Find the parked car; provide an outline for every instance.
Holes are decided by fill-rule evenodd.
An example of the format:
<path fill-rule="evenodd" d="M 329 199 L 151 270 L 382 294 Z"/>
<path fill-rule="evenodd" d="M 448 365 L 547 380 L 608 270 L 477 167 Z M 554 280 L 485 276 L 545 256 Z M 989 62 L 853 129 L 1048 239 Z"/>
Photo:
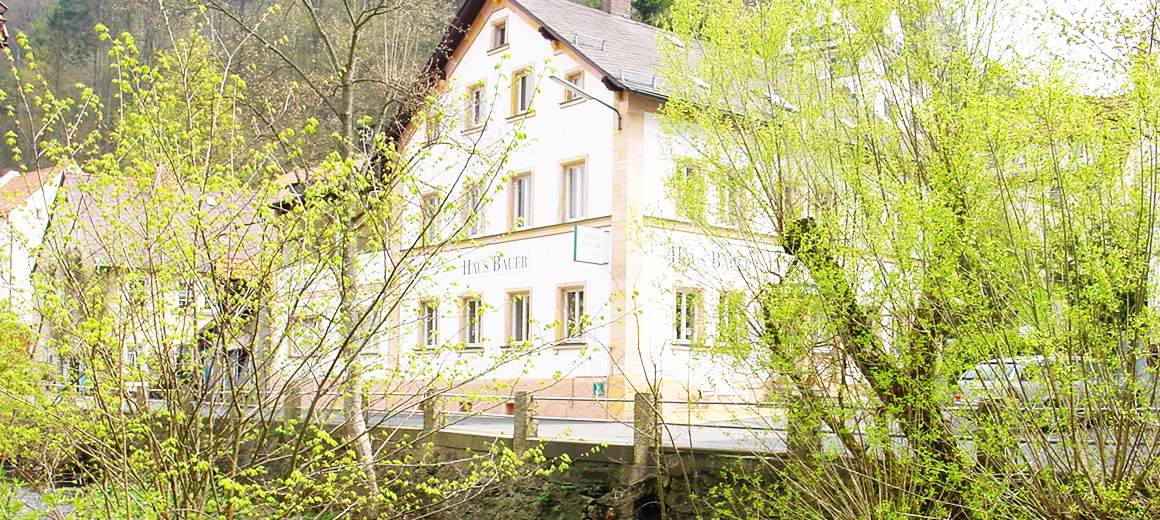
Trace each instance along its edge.
<path fill-rule="evenodd" d="M 1119 387 L 1133 398 L 1137 407 L 1153 416 L 1160 412 L 1160 389 L 1158 373 L 1160 369 L 1155 358 L 1139 357 L 1134 360 L 1133 368 L 1130 372 L 1119 374 Z"/>
<path fill-rule="evenodd" d="M 1094 411 L 1126 406 L 1155 410 L 1160 400 L 1160 388 L 1157 384 L 1157 370 L 1144 358 L 1134 359 L 1133 368 L 1128 370 L 1117 363 L 1104 363 L 1073 358 L 1065 359 L 1043 356 L 986 359 L 963 373 L 958 380 L 958 390 L 954 396 L 955 405 L 979 412 L 1019 402 L 1032 407 L 1068 410 L 1089 418 L 1095 415 Z"/>
<path fill-rule="evenodd" d="M 1013 399 L 1042 404 L 1048 397 L 1048 391 L 1037 381 L 1030 380 L 1027 376 L 1034 372 L 1030 367 L 1042 366 L 1045 362 L 1045 356 L 1029 356 L 1012 358 L 996 358 L 983 361 L 961 374 L 958 380 L 958 391 L 954 396 L 955 405 L 975 410 L 980 410 L 1008 399 Z"/>

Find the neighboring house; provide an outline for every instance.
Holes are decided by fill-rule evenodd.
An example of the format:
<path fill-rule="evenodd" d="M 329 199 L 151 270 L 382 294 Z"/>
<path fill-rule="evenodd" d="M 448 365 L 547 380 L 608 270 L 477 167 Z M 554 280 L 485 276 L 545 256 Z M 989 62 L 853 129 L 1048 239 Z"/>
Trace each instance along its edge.
<path fill-rule="evenodd" d="M 203 191 L 166 180 L 147 180 L 71 173 L 64 176 L 62 191 L 41 251 L 38 272 L 54 292 L 42 295 L 44 317 L 42 358 L 60 367 L 62 380 L 80 383 L 93 364 L 122 368 L 125 379 L 170 388 L 183 384 L 204 388 L 251 380 L 265 336 L 255 315 L 255 289 L 243 265 L 262 247 L 264 228 L 255 215 L 265 202 L 246 190 L 231 194 Z"/>
<path fill-rule="evenodd" d="M 394 334 L 385 343 L 388 356 L 404 367 L 438 367 L 468 390 L 499 396 L 510 395 L 512 388 L 536 390 L 540 395 L 579 398 L 575 401 L 544 401 L 540 407 L 544 414 L 629 417 L 631 408 L 615 402 L 591 402 L 593 397 L 631 399 L 636 392 L 659 391 L 668 400 L 750 400 L 764 397 L 764 378 L 730 372 L 704 361 L 704 348 L 738 323 L 746 301 L 732 264 L 745 258 L 739 242 L 723 246 L 690 224 L 672 195 L 672 180 L 699 175 L 691 152 L 669 147 L 658 112 L 667 97 L 658 73 L 663 59 L 661 40 L 696 59 L 698 50 L 651 26 L 629 20 L 629 0 L 612 0 L 607 12 L 564 0 L 467 0 L 429 65 L 443 109 L 413 115 L 401 138 L 406 147 L 434 149 L 433 158 L 419 167 L 428 182 L 426 190 L 411 201 L 413 212 L 435 216 L 434 205 L 461 204 L 460 221 L 422 219 L 406 231 L 402 243 L 435 242 L 454 235 L 455 242 L 437 257 L 443 268 L 398 315 Z M 489 186 L 463 178 L 454 157 L 439 153 L 441 143 L 452 141 L 482 150 L 517 130 L 529 138 L 504 159 L 509 173 Z M 707 188 L 699 193 L 726 236 L 741 216 L 732 192 Z M 519 353 L 517 360 L 490 371 L 495 356 Z M 430 115 L 456 114 L 452 122 Z M 466 380 L 486 370 L 484 379 Z"/>
<path fill-rule="evenodd" d="M 59 188 L 63 169 L 59 168 L 45 168 L 24 173 L 9 171 L 0 177 L 0 259 L 3 263 L 0 273 L 0 299 L 27 324 L 34 325 L 38 319 L 34 310 L 32 274 L 36 267 L 36 250 L 44 239 L 54 201 Z"/>

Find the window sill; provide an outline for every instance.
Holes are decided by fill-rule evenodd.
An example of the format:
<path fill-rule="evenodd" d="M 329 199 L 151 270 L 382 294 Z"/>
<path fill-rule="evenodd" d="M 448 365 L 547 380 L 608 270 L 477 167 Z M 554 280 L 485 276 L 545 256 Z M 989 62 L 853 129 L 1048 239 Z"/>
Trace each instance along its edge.
<path fill-rule="evenodd" d="M 563 101 L 559 104 L 560 108 L 565 108 L 577 105 L 582 103 L 586 101 L 586 99 L 582 97 L 575 97 L 575 98 Z"/>
<path fill-rule="evenodd" d="M 561 340 L 551 348 L 554 350 L 557 355 L 561 351 L 569 351 L 582 350 L 587 348 L 587 341 L 580 339 L 574 339 L 570 340 Z"/>
<path fill-rule="evenodd" d="M 510 48 L 510 43 L 505 43 L 501 45 L 492 48 L 487 51 L 487 55 L 490 56 L 501 52 L 506 50 Z"/>
<path fill-rule="evenodd" d="M 506 122 L 517 122 L 534 116 L 535 112 L 532 110 L 528 110 L 528 111 L 510 116 L 506 118 Z"/>
<path fill-rule="evenodd" d="M 696 342 L 689 342 L 672 342 L 671 347 L 674 352 L 685 352 L 703 350 L 707 350 L 707 345 Z"/>
<path fill-rule="evenodd" d="M 466 126 L 462 132 L 462 135 L 469 135 L 481 133 L 485 129 L 486 125 L 483 123 L 479 123 L 472 126 Z"/>

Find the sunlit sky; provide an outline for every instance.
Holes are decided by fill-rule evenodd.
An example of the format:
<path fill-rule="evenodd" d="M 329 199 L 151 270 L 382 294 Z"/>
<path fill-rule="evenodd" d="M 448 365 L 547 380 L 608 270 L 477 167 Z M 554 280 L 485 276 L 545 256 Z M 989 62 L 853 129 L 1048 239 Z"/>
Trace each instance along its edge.
<path fill-rule="evenodd" d="M 1143 13 L 1148 7 L 1147 0 L 1032 0 L 1021 2 L 1009 0 L 999 0 L 1006 5 L 996 6 L 999 22 L 991 51 L 1006 59 L 1021 61 L 1030 60 L 1041 71 L 1053 70 L 1067 78 L 1085 91 L 1101 95 L 1114 95 L 1123 88 L 1126 78 L 1122 60 L 1125 50 L 1121 42 L 1110 41 L 1100 35 L 1111 24 L 1117 24 L 1116 19 L 1132 21 L 1139 24 L 1148 23 Z"/>

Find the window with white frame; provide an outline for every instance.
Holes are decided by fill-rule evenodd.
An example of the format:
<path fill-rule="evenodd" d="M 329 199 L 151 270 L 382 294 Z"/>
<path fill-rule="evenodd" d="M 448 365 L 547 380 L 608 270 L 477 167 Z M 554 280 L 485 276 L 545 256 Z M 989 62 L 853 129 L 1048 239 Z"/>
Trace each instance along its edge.
<path fill-rule="evenodd" d="M 437 193 L 431 193 L 423 196 L 422 201 L 422 208 L 423 220 L 421 224 L 424 226 L 423 237 L 423 241 L 429 245 L 438 242 L 439 232 L 437 218 L 442 202 L 442 196 Z"/>
<path fill-rule="evenodd" d="M 734 179 L 722 179 L 718 184 L 717 188 L 718 222 L 722 225 L 732 227 L 736 226 L 740 223 L 742 216 L 742 200 L 741 187 Z"/>
<path fill-rule="evenodd" d="M 381 340 L 380 334 L 385 326 L 385 320 L 380 316 L 368 313 L 364 316 L 359 329 L 360 336 L 354 339 L 360 350 L 360 355 L 367 356 L 378 355 L 378 347 Z"/>
<path fill-rule="evenodd" d="M 583 88 L 583 70 L 577 70 L 565 73 L 564 80 L 568 83 L 574 85 L 578 88 Z M 563 102 L 567 103 L 574 100 L 583 98 L 575 91 L 568 88 L 564 88 L 564 95 Z"/>
<path fill-rule="evenodd" d="M 467 231 L 468 236 L 475 236 L 483 233 L 485 224 L 484 215 L 484 189 L 482 185 L 476 184 L 468 186 L 464 202 L 463 215 L 465 227 Z"/>
<path fill-rule="evenodd" d="M 434 347 L 438 345 L 439 339 L 439 317 L 438 302 L 435 300 L 425 300 L 420 302 L 419 315 L 419 344 L 424 347 Z"/>
<path fill-rule="evenodd" d="M 681 289 L 676 292 L 675 307 L 675 338 L 678 343 L 694 343 L 697 339 L 697 311 L 699 299 L 699 295 L 697 291 L 689 289 Z"/>
<path fill-rule="evenodd" d="M 585 290 L 581 287 L 561 288 L 561 322 L 562 330 L 561 339 L 565 342 L 582 342 L 585 325 Z"/>
<path fill-rule="evenodd" d="M 526 292 L 519 292 L 508 294 L 509 322 L 508 329 L 509 345 L 521 344 L 530 340 L 530 294 Z"/>
<path fill-rule="evenodd" d="M 564 220 L 570 220 L 585 219 L 587 212 L 587 175 L 585 162 L 577 162 L 564 165 L 563 169 L 564 181 Z"/>
<path fill-rule="evenodd" d="M 497 49 L 508 44 L 508 34 L 507 30 L 506 19 L 496 21 L 492 24 L 491 35 L 491 49 Z"/>
<path fill-rule="evenodd" d="M 252 361 L 252 357 L 249 351 L 244 348 L 237 348 L 226 351 L 227 374 L 232 378 L 235 383 L 240 382 L 250 376 L 253 372 Z"/>
<path fill-rule="evenodd" d="M 462 300 L 462 342 L 467 346 L 472 347 L 476 347 L 480 345 L 482 341 L 482 319 L 483 309 L 481 300 L 477 297 L 469 297 Z"/>
<path fill-rule="evenodd" d="M 482 125 L 486 120 L 487 115 L 486 108 L 486 94 L 484 82 L 479 82 L 468 87 L 468 101 L 467 119 L 468 127 L 476 127 Z"/>
<path fill-rule="evenodd" d="M 192 284 L 187 284 L 179 288 L 177 295 L 177 304 L 179 308 L 191 308 L 196 307 L 196 294 Z"/>
<path fill-rule="evenodd" d="M 534 83 L 533 79 L 532 68 L 528 67 L 517 71 L 513 74 L 511 90 L 512 116 L 523 114 L 530 112 L 534 90 Z"/>
<path fill-rule="evenodd" d="M 148 286 L 145 280 L 138 278 L 133 278 L 127 282 L 124 290 L 126 303 L 134 307 L 139 307 L 145 304 L 148 293 Z"/>
<path fill-rule="evenodd" d="M 327 332 L 329 321 L 316 313 L 303 316 L 298 316 L 293 318 L 295 329 L 293 334 L 289 334 L 287 338 L 289 356 L 296 358 L 319 351 L 325 344 L 324 338 Z"/>
<path fill-rule="evenodd" d="M 677 217 L 683 219 L 696 222 L 702 220 L 706 197 L 702 171 L 700 167 L 694 164 L 685 163 L 679 166 L 672 187 L 674 194 L 673 198 Z"/>
<path fill-rule="evenodd" d="M 522 173 L 513 177 L 511 181 L 510 204 L 511 226 L 514 229 L 529 227 L 531 222 L 532 188 L 531 184 L 532 180 L 530 173 Z"/>
<path fill-rule="evenodd" d="M 736 345 L 743 337 L 746 324 L 744 292 L 739 291 L 723 291 L 720 295 L 718 306 L 717 333 L 717 342 L 721 345 Z"/>
<path fill-rule="evenodd" d="M 81 386 L 89 386 L 88 377 L 86 373 L 88 369 L 80 357 L 72 355 L 62 355 L 60 359 L 61 367 L 60 365 L 61 372 L 60 373 L 62 380 L 70 384 Z"/>

